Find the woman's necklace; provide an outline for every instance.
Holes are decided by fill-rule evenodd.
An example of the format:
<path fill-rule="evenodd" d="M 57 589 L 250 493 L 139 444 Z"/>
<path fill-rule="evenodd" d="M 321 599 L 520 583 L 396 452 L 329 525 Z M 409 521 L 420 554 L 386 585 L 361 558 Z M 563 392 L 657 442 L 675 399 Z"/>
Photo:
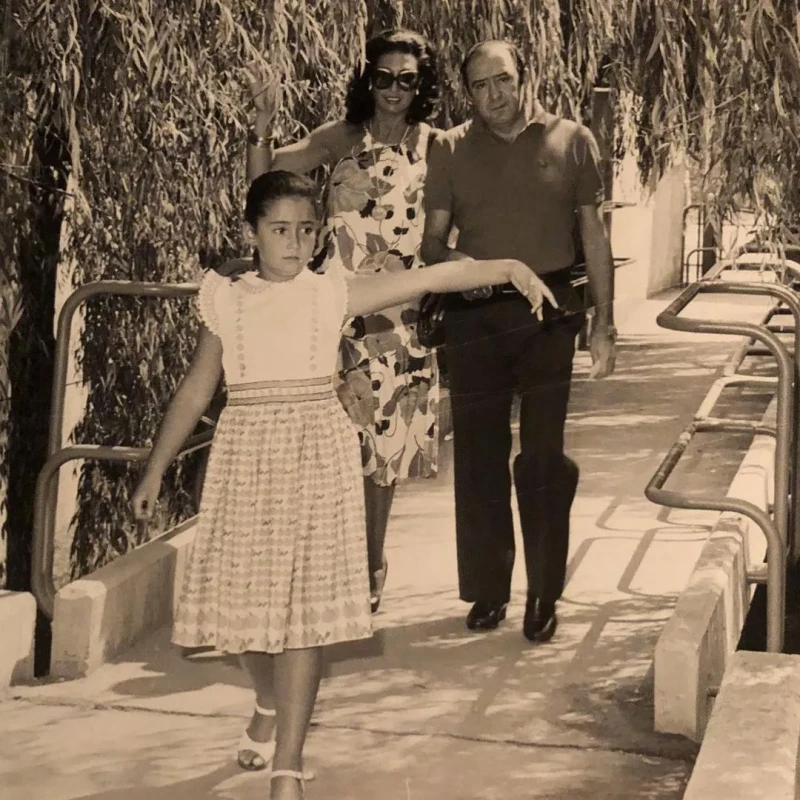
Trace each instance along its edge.
<path fill-rule="evenodd" d="M 376 155 L 376 150 L 381 151 L 389 146 L 393 151 L 393 156 L 390 163 L 386 165 L 386 169 L 390 170 L 390 174 L 394 174 L 398 166 L 398 161 L 401 153 L 401 149 L 411 129 L 411 125 L 407 124 L 402 136 L 396 145 L 384 144 L 378 146 L 373 131 L 373 124 L 371 120 L 367 131 L 369 136 L 370 151 L 374 167 L 374 171 L 371 177 L 371 182 L 375 191 L 375 207 L 372 213 L 372 217 L 382 222 L 388 215 L 388 210 L 381 199 L 385 196 L 381 191 L 381 186 L 378 163 L 379 159 Z"/>

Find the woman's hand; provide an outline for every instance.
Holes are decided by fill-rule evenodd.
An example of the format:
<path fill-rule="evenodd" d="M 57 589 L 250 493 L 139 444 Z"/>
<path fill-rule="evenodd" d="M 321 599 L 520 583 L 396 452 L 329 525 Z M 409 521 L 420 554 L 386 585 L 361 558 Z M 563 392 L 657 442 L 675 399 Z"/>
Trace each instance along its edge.
<path fill-rule="evenodd" d="M 149 522 L 153 517 L 159 494 L 161 485 L 161 479 L 157 477 L 146 474 L 136 489 L 131 500 L 131 504 L 134 517 L 137 521 L 142 521 Z"/>
<path fill-rule="evenodd" d="M 245 70 L 245 77 L 258 120 L 268 124 L 274 121 L 282 102 L 282 89 L 280 79 L 273 74 L 264 77 L 262 70 L 258 70 L 254 64 Z"/>
<path fill-rule="evenodd" d="M 550 289 L 527 265 L 520 261 L 510 260 L 509 279 L 521 294 L 526 297 L 532 306 L 531 313 L 535 313 L 539 320 L 543 320 L 543 304 L 546 299 L 554 309 L 558 307 L 557 301 Z"/>

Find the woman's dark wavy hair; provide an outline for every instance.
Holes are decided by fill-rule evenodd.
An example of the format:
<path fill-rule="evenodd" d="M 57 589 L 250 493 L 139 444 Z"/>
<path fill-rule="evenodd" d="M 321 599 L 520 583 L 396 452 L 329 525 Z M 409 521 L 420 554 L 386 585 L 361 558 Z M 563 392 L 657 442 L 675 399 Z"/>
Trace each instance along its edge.
<path fill-rule="evenodd" d="M 346 109 L 345 120 L 354 125 L 362 124 L 373 117 L 375 106 L 370 84 L 371 80 L 381 56 L 390 53 L 404 53 L 415 57 L 420 78 L 418 89 L 406 114 L 406 121 L 410 124 L 419 123 L 429 118 L 434 111 L 439 99 L 439 82 L 436 65 L 436 54 L 432 46 L 423 36 L 405 29 L 390 29 L 380 33 L 368 40 L 365 50 L 365 60 L 362 68 L 357 66 L 348 86 L 345 103 Z"/>

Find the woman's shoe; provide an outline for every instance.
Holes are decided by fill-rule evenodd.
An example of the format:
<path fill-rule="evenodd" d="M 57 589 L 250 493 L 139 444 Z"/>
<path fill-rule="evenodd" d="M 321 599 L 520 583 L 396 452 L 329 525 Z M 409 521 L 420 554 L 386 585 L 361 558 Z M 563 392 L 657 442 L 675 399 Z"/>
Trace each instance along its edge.
<path fill-rule="evenodd" d="M 243 733 L 238 745 L 237 762 L 242 769 L 253 771 L 260 771 L 268 768 L 274 755 L 275 747 L 275 732 L 274 727 L 270 739 L 265 742 L 260 742 L 253 740 L 246 729 Z M 258 713 L 264 716 L 275 716 L 275 711 L 263 708 L 256 704 L 255 709 Z M 259 757 L 247 763 L 242 760 L 242 753 L 246 751 L 254 753 Z"/>
<path fill-rule="evenodd" d="M 375 589 L 371 591 L 370 596 L 371 609 L 372 613 L 376 613 L 380 605 L 383 589 L 385 585 L 388 569 L 388 561 L 384 555 L 382 564 L 382 568 L 374 573 Z"/>
<path fill-rule="evenodd" d="M 270 782 L 274 779 L 283 777 L 292 778 L 299 781 L 301 785 L 301 793 L 302 797 L 305 797 L 305 781 L 306 779 L 303 772 L 291 770 L 281 769 L 279 770 L 274 770 L 270 776 Z"/>

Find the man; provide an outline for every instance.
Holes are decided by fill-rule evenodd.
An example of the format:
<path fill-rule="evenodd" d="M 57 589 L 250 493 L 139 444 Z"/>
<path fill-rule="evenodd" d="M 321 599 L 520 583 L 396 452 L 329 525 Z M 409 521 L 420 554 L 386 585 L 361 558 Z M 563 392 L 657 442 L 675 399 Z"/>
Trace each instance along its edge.
<path fill-rule="evenodd" d="M 613 326 L 613 262 L 600 208 L 603 195 L 597 144 L 588 129 L 547 113 L 537 102 L 529 113 L 524 106 L 525 66 L 519 50 L 509 41 L 486 41 L 471 48 L 462 65 L 462 76 L 474 108 L 474 119 L 444 134 L 431 152 L 425 191 L 426 220 L 422 252 L 427 263 L 460 258 L 514 257 L 528 264 L 553 289 L 560 310 L 537 321 L 513 287 L 493 287 L 490 296 L 454 296 L 445 318 L 454 436 L 454 464 L 460 598 L 473 604 L 466 621 L 471 630 L 492 630 L 505 618 L 515 552 L 510 495 L 511 406 L 514 392 L 521 394 L 520 453 L 512 465 L 527 568 L 528 590 L 523 633 L 535 643 L 551 639 L 557 624 L 555 605 L 564 588 L 569 536 L 569 515 L 578 480 L 578 468 L 562 451 L 576 336 L 583 324 L 583 308 L 570 282 L 576 223 L 582 239 L 590 290 L 595 304 L 590 344 L 593 377 L 605 377 L 614 369 L 616 332 Z M 452 227 L 458 230 L 456 249 L 448 247 Z"/>

